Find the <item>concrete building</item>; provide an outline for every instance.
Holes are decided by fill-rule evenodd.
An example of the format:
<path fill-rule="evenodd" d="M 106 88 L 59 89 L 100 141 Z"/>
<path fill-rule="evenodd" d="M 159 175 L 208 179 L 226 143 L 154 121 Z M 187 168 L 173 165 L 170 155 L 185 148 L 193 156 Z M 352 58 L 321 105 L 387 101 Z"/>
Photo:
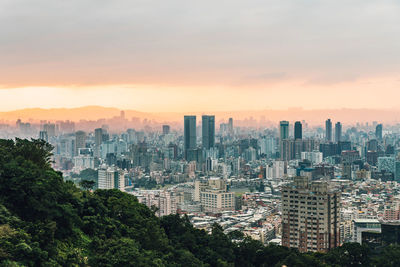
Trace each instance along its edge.
<path fill-rule="evenodd" d="M 308 177 L 295 177 L 293 182 L 282 187 L 282 245 L 291 248 L 296 248 L 303 252 L 319 251 L 324 252 L 340 246 L 340 216 L 341 196 L 339 191 L 331 188 L 329 183 L 325 181 L 313 181 L 312 183 Z"/>
<path fill-rule="evenodd" d="M 368 231 L 381 232 L 381 223 L 376 219 L 357 219 L 353 220 L 353 229 L 352 242 L 362 244 L 362 233 Z"/>
<path fill-rule="evenodd" d="M 311 162 L 313 164 L 318 164 L 322 163 L 323 159 L 323 153 L 318 151 L 315 151 L 311 152 L 301 152 L 301 159 L 302 161 L 307 160 Z"/>
<path fill-rule="evenodd" d="M 194 201 L 200 201 L 202 208 L 204 212 L 219 213 L 225 211 L 233 211 L 235 208 L 235 197 L 233 193 L 227 191 L 227 186 L 224 180 L 219 178 L 211 178 L 205 181 L 196 180 L 195 182 Z"/>
<path fill-rule="evenodd" d="M 117 168 L 113 167 L 108 167 L 110 168 L 102 168 L 98 170 L 98 189 L 118 189 L 122 191 L 124 190 L 125 186 L 125 176 L 123 171 Z"/>
<path fill-rule="evenodd" d="M 393 157 L 378 157 L 378 169 L 380 172 L 383 171 L 390 172 L 394 174 L 396 169 L 396 159 Z"/>
<path fill-rule="evenodd" d="M 78 153 L 80 147 L 81 148 L 85 148 L 86 146 L 86 133 L 83 131 L 77 131 L 75 134 L 75 152 Z M 77 153 L 76 155 L 78 155 Z"/>
<path fill-rule="evenodd" d="M 202 208 L 204 212 L 219 213 L 225 211 L 233 211 L 235 208 L 235 198 L 233 193 L 227 192 L 222 190 L 214 189 L 210 189 L 208 188 L 201 192 L 201 202 Z"/>
<path fill-rule="evenodd" d="M 156 208 L 155 215 L 159 217 L 165 216 L 173 214 L 176 214 L 177 210 L 177 198 L 173 192 L 162 190 L 143 190 L 137 193 L 133 193 L 138 199 L 139 202 L 145 205 L 150 208 Z"/>

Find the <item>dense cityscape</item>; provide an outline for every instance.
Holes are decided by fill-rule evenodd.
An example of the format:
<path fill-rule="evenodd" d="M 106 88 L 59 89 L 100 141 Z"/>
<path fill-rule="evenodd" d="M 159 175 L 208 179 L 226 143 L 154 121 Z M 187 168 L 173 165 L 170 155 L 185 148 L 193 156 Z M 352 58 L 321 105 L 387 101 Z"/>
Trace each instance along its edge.
<path fill-rule="evenodd" d="M 0 267 L 114 267 L 400 267 L 400 0 L 311 1 L 291 0 L 220 1 L 98 0 L 0 0 Z"/>
<path fill-rule="evenodd" d="M 120 115 L 108 121 L 112 125 L 123 125 L 126 129 L 116 131 L 106 123 L 90 131 L 77 130 L 74 122 L 66 121 L 31 123 L 18 120 L 15 125 L 2 125 L 1 138 L 28 138 L 41 139 L 53 145 L 52 167 L 63 173 L 64 179 L 72 181 L 78 186 L 92 189 L 117 189 L 135 196 L 139 201 L 153 210 L 158 217 L 174 214 L 187 215 L 194 227 L 210 231 L 215 223 L 220 224 L 226 235 L 237 230 L 248 236 L 265 244 L 272 243 L 298 249 L 302 252 L 326 252 L 345 243 L 352 242 L 377 247 L 399 242 L 400 224 L 400 192 L 399 125 L 384 126 L 378 122 L 350 125 L 346 125 L 327 119 L 323 126 L 308 126 L 306 121 L 282 121 L 275 127 L 262 128 L 236 127 L 234 117 L 218 124 L 214 115 L 184 116 L 181 127 L 173 128 L 169 125 L 135 128 L 128 127 L 137 121 L 126 117 L 122 110 Z M 100 120 L 92 124 L 101 124 L 105 120 Z"/>

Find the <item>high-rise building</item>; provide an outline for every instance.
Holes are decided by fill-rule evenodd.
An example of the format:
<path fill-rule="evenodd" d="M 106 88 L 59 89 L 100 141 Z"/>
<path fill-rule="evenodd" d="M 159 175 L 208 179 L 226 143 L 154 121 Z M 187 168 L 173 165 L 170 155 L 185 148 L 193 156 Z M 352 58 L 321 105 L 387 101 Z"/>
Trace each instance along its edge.
<path fill-rule="evenodd" d="M 335 142 L 339 142 L 341 141 L 342 133 L 342 124 L 339 122 L 338 121 L 335 125 Z"/>
<path fill-rule="evenodd" d="M 40 131 L 39 134 L 39 139 L 43 140 L 47 142 L 48 142 L 48 135 L 47 131 Z"/>
<path fill-rule="evenodd" d="M 289 122 L 287 121 L 281 121 L 279 130 L 280 130 L 280 141 L 279 145 L 280 149 L 280 155 L 281 159 L 286 160 L 291 160 L 288 158 L 292 158 L 290 156 L 292 150 L 290 149 L 291 147 L 289 143 L 284 141 L 289 139 Z"/>
<path fill-rule="evenodd" d="M 376 137 L 378 140 L 382 140 L 383 136 L 383 126 L 382 124 L 378 124 L 376 127 L 376 134 L 375 132 Z"/>
<path fill-rule="evenodd" d="M 331 142 L 332 142 L 332 124 L 331 119 L 327 119 L 329 120 L 326 120 L 325 131 L 325 135 L 326 141 Z"/>
<path fill-rule="evenodd" d="M 47 132 L 48 137 L 54 137 L 56 134 L 56 125 L 51 123 L 47 123 L 43 125 L 43 131 Z"/>
<path fill-rule="evenodd" d="M 302 123 L 300 121 L 296 121 L 298 122 L 295 122 L 294 129 L 294 134 L 295 140 L 300 139 L 302 139 Z"/>
<path fill-rule="evenodd" d="M 287 139 L 289 139 L 289 122 L 287 121 L 281 121 L 280 124 L 280 141 Z"/>
<path fill-rule="evenodd" d="M 314 181 L 310 182 L 310 178 L 306 177 L 295 177 L 293 182 L 287 185 L 282 188 L 282 226 L 283 230 L 282 237 L 282 245 L 287 247 L 300 249 L 298 250 L 302 252 L 325 252 L 329 250 L 340 246 L 340 206 L 341 204 L 340 191 L 335 189 L 331 188 L 329 183 L 325 181 Z"/>
<path fill-rule="evenodd" d="M 96 128 L 94 133 L 95 137 L 95 141 L 94 154 L 95 157 L 100 157 L 100 148 L 103 141 L 103 129 L 101 128 Z"/>
<path fill-rule="evenodd" d="M 203 148 L 208 150 L 209 149 L 214 147 L 215 145 L 215 116 L 203 115 L 202 118 L 202 142 Z"/>
<path fill-rule="evenodd" d="M 294 140 L 286 139 L 285 139 L 280 142 L 280 150 L 281 160 L 285 161 L 289 161 L 295 158 L 295 147 L 294 149 L 295 142 Z"/>
<path fill-rule="evenodd" d="M 86 133 L 83 131 L 77 131 L 75 134 L 75 152 L 77 156 L 79 153 L 79 149 L 81 148 L 85 148 L 86 146 Z"/>
<path fill-rule="evenodd" d="M 95 145 L 96 147 L 100 147 L 100 146 L 103 141 L 103 130 L 102 128 L 98 128 L 96 129 L 95 130 Z"/>
<path fill-rule="evenodd" d="M 188 154 L 189 150 L 195 150 L 197 146 L 196 126 L 196 116 L 184 116 L 184 142 L 185 158 L 188 159 Z"/>
<path fill-rule="evenodd" d="M 168 125 L 163 125 L 162 128 L 164 136 L 165 135 L 169 134 L 170 132 L 170 126 Z"/>
<path fill-rule="evenodd" d="M 102 168 L 98 170 L 98 189 L 118 189 L 122 191 L 124 190 L 125 186 L 125 179 L 123 171 L 119 169 L 112 167 L 108 168 Z"/>
<path fill-rule="evenodd" d="M 232 134 L 233 134 L 233 118 L 229 118 L 228 127 L 229 133 Z"/>
<path fill-rule="evenodd" d="M 396 164 L 396 159 L 393 157 L 378 157 L 377 162 L 378 160 L 378 171 L 383 172 L 381 171 L 390 172 L 394 174 L 395 174 Z"/>

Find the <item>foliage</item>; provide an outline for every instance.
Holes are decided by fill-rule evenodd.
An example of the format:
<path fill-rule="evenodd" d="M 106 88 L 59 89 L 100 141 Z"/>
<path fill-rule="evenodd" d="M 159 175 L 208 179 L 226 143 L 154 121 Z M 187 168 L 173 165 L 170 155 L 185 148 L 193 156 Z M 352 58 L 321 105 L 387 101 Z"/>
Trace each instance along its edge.
<path fill-rule="evenodd" d="M 295 250 L 273 245 L 267 246 L 236 231 L 226 235 L 221 227 L 215 223 L 210 233 L 194 228 L 186 216 L 173 215 L 157 218 L 152 210 L 139 203 L 134 196 L 115 190 L 105 190 L 87 191 L 92 188 L 94 171 L 90 170 L 83 174 L 87 178 L 80 185 L 86 190 L 79 190 L 72 182 L 64 182 L 61 174 L 52 169 L 50 160 L 52 147 L 39 139 L 30 141 L 18 139 L 16 141 L 8 140 L 0 140 L 0 266 L 283 266 L 397 266 L 400 259 L 400 247 L 390 246 L 377 255 L 372 256 L 367 247 L 356 244 L 347 244 L 326 254 L 312 253 L 302 254 Z"/>
<path fill-rule="evenodd" d="M 93 189 L 95 185 L 95 181 L 89 180 L 82 180 L 79 184 L 81 188 L 85 190 L 89 190 Z"/>

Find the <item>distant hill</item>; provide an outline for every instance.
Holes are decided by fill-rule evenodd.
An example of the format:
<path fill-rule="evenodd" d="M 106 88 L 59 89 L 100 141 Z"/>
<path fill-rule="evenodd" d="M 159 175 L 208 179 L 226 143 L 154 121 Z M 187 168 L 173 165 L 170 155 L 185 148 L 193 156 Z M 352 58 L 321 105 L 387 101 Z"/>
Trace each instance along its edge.
<path fill-rule="evenodd" d="M 290 120 L 288 121 L 304 120 L 311 125 L 322 125 L 327 118 L 347 124 L 352 124 L 356 122 L 369 122 L 376 121 L 391 124 L 400 122 L 400 110 L 388 109 L 353 109 L 349 108 L 339 109 L 330 109 L 310 110 L 299 108 L 293 108 L 285 110 L 256 110 L 204 112 L 156 112 L 152 113 L 133 110 L 124 110 L 126 119 L 136 118 L 152 120 L 158 122 L 177 122 L 181 123 L 184 115 L 188 114 L 200 116 L 203 114 L 215 114 L 217 123 L 225 121 L 231 116 L 237 121 L 241 121 L 240 125 L 261 125 L 271 123 L 276 123 L 281 120 Z M 52 121 L 61 120 L 69 120 L 73 121 L 107 119 L 121 115 L 121 109 L 109 107 L 95 106 L 86 106 L 77 108 L 58 108 L 48 109 L 36 108 L 26 109 L 4 112 L 0 112 L 0 121 L 13 123 L 18 119 L 25 121 L 33 121 L 48 120 Z M 202 121 L 199 117 L 197 121 Z"/>

